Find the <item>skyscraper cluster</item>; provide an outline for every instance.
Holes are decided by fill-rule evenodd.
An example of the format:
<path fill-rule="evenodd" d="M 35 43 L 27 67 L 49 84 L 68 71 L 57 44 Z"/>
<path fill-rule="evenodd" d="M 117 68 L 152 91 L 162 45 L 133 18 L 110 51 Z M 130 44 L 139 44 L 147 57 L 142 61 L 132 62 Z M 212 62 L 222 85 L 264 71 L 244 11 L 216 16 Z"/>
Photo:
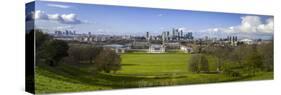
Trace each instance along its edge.
<path fill-rule="evenodd" d="M 65 36 L 72 35 L 76 35 L 76 31 L 72 30 L 74 31 L 68 30 L 63 31 L 57 30 L 55 31 L 55 35 L 60 35 L 60 36 L 64 35 Z"/>
<path fill-rule="evenodd" d="M 187 40 L 192 40 L 193 38 L 192 32 L 188 32 L 187 34 L 184 34 L 183 30 L 173 28 L 172 31 L 166 31 L 162 32 L 162 40 L 168 41 L 172 41 Z"/>

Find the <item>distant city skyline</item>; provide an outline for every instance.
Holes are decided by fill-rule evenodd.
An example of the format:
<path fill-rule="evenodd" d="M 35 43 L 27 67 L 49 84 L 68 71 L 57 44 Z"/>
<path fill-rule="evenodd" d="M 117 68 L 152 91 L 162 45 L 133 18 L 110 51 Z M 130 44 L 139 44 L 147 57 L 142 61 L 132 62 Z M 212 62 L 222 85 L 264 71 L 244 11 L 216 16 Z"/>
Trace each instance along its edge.
<path fill-rule="evenodd" d="M 173 28 L 177 28 L 184 31 L 184 33 L 191 32 L 193 33 L 195 38 L 202 38 L 206 36 L 213 37 L 225 37 L 229 35 L 233 35 L 238 36 L 244 38 L 256 38 L 269 39 L 273 36 L 274 30 L 274 23 L 273 16 L 260 15 L 244 14 L 219 13 L 217 12 L 204 12 L 200 11 L 180 10 L 160 9 L 150 8 L 127 7 L 117 6 L 97 5 L 89 4 L 67 3 L 57 2 L 41 1 L 37 1 L 34 9 L 27 9 L 27 15 L 26 19 L 28 25 L 29 21 L 35 20 L 35 28 L 39 28 L 53 33 L 56 30 L 74 30 L 79 33 L 87 34 L 89 31 L 93 34 L 116 35 L 131 35 L 133 36 L 138 35 L 145 36 L 145 33 L 148 32 L 152 35 L 160 35 L 164 31 L 172 31 Z"/>

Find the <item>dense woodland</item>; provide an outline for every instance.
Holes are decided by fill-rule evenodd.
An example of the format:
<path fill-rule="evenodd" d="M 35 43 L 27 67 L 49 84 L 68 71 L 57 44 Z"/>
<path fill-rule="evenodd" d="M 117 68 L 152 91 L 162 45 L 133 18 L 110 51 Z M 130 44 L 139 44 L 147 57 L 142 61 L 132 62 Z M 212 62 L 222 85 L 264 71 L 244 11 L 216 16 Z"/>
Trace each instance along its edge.
<path fill-rule="evenodd" d="M 87 45 L 78 45 L 80 46 L 75 45 L 71 45 L 65 41 L 53 39 L 52 37 L 46 34 L 45 34 L 40 30 L 34 30 L 35 33 L 36 31 L 36 47 L 37 63 L 39 63 L 38 67 L 41 64 L 47 64 L 52 67 L 54 67 L 58 65 L 60 65 L 60 63 L 75 64 L 84 64 L 82 63 L 92 64 L 92 66 L 96 69 L 93 69 L 93 73 L 102 72 L 110 73 L 111 72 L 115 72 L 121 68 L 120 64 L 121 60 L 120 55 L 119 55 L 112 50 L 107 48 L 97 47 L 91 45 L 85 46 Z"/>
<path fill-rule="evenodd" d="M 206 56 L 211 56 L 215 57 L 217 62 L 216 63 L 217 70 L 215 71 L 210 71 L 212 72 L 221 73 L 225 73 L 224 74 L 236 77 L 244 75 L 249 76 L 254 76 L 256 72 L 260 72 L 263 71 L 268 72 L 272 72 L 273 70 L 273 42 L 268 43 L 254 44 L 250 45 L 246 44 L 242 44 L 238 46 L 208 46 L 200 48 L 196 54 L 193 54 L 191 60 L 188 62 L 189 68 L 192 72 L 198 73 L 203 72 L 208 74 L 209 70 L 208 60 Z"/>

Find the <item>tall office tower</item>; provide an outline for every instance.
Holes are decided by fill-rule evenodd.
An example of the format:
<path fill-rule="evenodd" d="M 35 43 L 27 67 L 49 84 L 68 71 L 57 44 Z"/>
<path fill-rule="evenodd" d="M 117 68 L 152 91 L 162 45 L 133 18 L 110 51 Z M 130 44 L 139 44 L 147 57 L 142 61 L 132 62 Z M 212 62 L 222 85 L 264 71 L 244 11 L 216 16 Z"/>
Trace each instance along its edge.
<path fill-rule="evenodd" d="M 88 32 L 88 36 L 91 36 L 91 32 Z"/>
<path fill-rule="evenodd" d="M 161 33 L 163 34 L 161 36 L 163 41 L 164 39 L 165 41 L 165 31 Z"/>
<path fill-rule="evenodd" d="M 146 39 L 149 40 L 149 32 L 146 32 Z"/>
<path fill-rule="evenodd" d="M 189 32 L 185 35 L 187 35 L 186 38 L 189 39 L 193 39 L 193 37 L 192 32 Z"/>
<path fill-rule="evenodd" d="M 180 33 L 180 37 L 183 38 L 183 30 L 181 30 Z"/>
<path fill-rule="evenodd" d="M 63 34 L 62 31 L 58 31 L 58 34 L 61 35 Z"/>
<path fill-rule="evenodd" d="M 162 32 L 162 43 L 164 46 L 165 43 L 166 38 L 165 40 L 166 35 L 165 37 L 166 32 Z"/>
<path fill-rule="evenodd" d="M 164 36 L 162 38 L 165 40 L 169 39 L 167 37 L 167 35 L 168 31 L 164 31 L 162 35 Z"/>
<path fill-rule="evenodd" d="M 207 35 L 206 37 L 205 35 L 205 41 L 209 40 Z"/>
<path fill-rule="evenodd" d="M 176 31 L 173 27 L 172 33 L 172 37 L 173 39 L 175 35 L 175 31 Z"/>
<path fill-rule="evenodd" d="M 66 30 L 66 35 L 70 35 L 71 30 L 70 32 L 70 30 Z"/>
<path fill-rule="evenodd" d="M 166 36 L 168 41 L 169 39 L 170 41 L 170 32 L 168 30 L 166 34 L 168 34 Z"/>
<path fill-rule="evenodd" d="M 229 38 L 228 35 L 226 39 L 228 42 Z"/>
<path fill-rule="evenodd" d="M 227 35 L 226 39 L 228 42 L 229 37 Z"/>
<path fill-rule="evenodd" d="M 65 35 L 68 35 L 68 30 L 65 30 Z"/>
<path fill-rule="evenodd" d="M 180 40 L 180 32 L 177 32 L 177 40 Z"/>
<path fill-rule="evenodd" d="M 177 29 L 176 28 L 175 35 L 175 39 L 178 40 L 178 39 L 179 33 L 178 35 L 179 30 Z"/>
<path fill-rule="evenodd" d="M 58 31 L 56 29 L 54 33 L 56 34 L 54 35 L 58 35 Z"/>

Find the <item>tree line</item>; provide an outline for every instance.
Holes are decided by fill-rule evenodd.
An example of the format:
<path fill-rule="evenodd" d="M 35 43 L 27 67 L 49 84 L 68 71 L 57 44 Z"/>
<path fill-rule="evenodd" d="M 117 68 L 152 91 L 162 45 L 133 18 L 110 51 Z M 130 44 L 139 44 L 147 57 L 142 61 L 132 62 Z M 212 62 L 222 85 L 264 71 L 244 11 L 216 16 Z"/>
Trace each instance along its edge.
<path fill-rule="evenodd" d="M 69 43 L 65 41 L 61 40 L 54 39 L 53 37 L 47 34 L 44 34 L 42 30 L 38 29 L 34 29 L 29 33 L 35 33 L 36 58 L 36 63 L 41 64 L 46 64 L 50 66 L 50 67 L 54 67 L 57 66 L 62 63 L 71 64 L 80 64 L 87 63 L 95 68 L 93 72 L 97 73 L 98 72 L 103 72 L 107 73 L 114 72 L 121 69 L 121 59 L 119 54 L 115 53 L 115 51 L 109 48 L 98 47 L 93 45 L 73 46 L 69 45 Z"/>
<path fill-rule="evenodd" d="M 260 71 L 271 72 L 273 71 L 273 42 L 269 42 L 267 43 L 255 44 L 249 45 L 245 44 L 237 46 L 207 46 L 203 48 L 200 48 L 201 53 L 193 54 L 192 56 L 188 63 L 189 70 L 196 73 L 209 71 L 209 69 L 208 57 L 205 56 L 211 56 L 215 58 L 216 60 L 216 72 L 219 73 L 223 73 L 231 76 L 236 77 L 244 75 L 251 76 L 255 75 L 256 73 Z"/>

